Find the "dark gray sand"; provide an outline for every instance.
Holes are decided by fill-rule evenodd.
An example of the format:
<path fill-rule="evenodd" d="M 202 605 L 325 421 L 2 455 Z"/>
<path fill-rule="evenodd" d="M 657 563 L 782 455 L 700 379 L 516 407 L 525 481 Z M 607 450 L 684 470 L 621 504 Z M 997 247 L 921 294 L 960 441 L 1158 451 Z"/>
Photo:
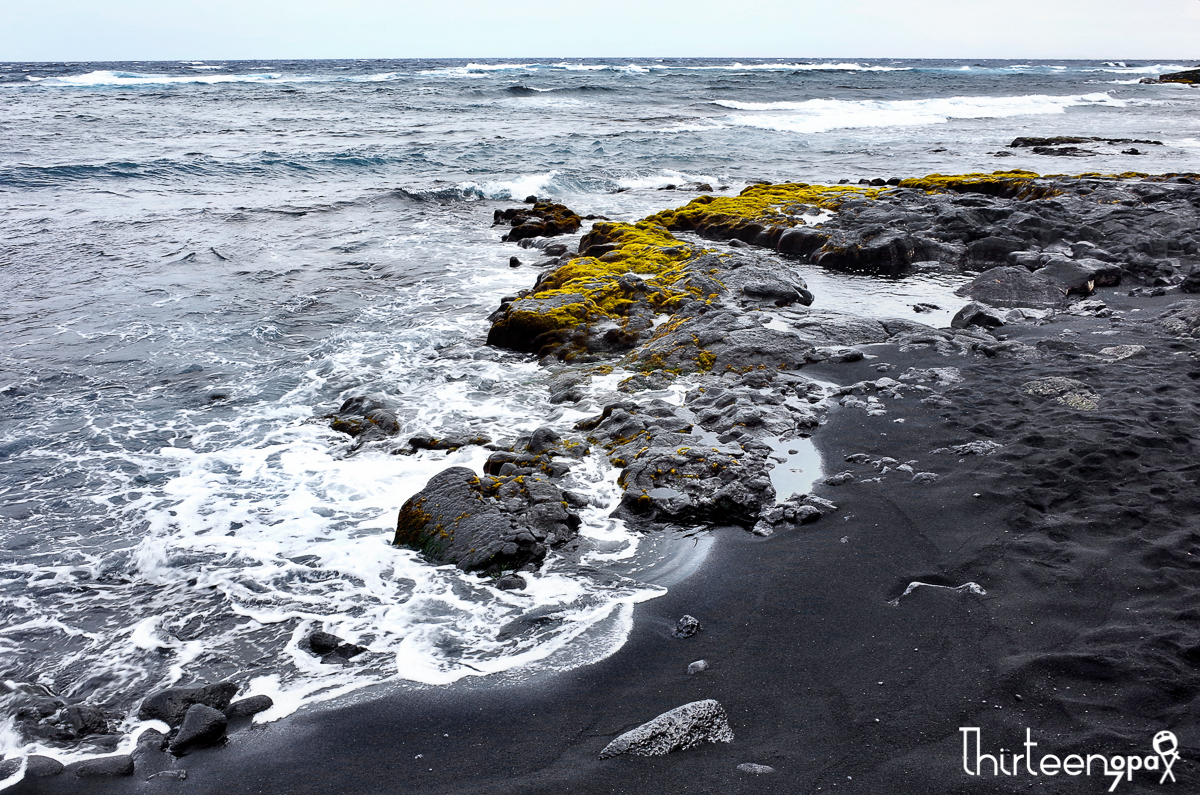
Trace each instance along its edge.
<path fill-rule="evenodd" d="M 1094 766 L 1090 776 L 1010 775 L 972 777 L 963 772 L 963 727 L 980 727 L 985 752 L 1022 753 L 1028 727 L 1036 754 L 1153 755 L 1151 739 L 1162 728 L 1175 732 L 1182 756 L 1163 785 L 1160 772 L 1138 771 L 1117 783 L 1116 792 L 1200 792 L 1200 491 L 1195 443 L 1200 422 L 1200 367 L 1195 340 L 1173 338 L 1145 322 L 1174 299 L 1127 298 L 1109 293 L 1109 306 L 1142 309 L 1121 322 L 1087 318 L 1002 330 L 1043 352 L 1036 360 L 947 357 L 874 345 L 874 360 L 804 369 L 843 383 L 902 374 L 909 368 L 959 367 L 963 381 L 935 388 L 951 405 L 938 407 L 913 397 L 885 401 L 887 414 L 873 417 L 854 407 L 835 410 L 816 437 L 830 472 L 850 471 L 854 481 L 817 490 L 840 510 L 797 532 L 759 538 L 739 529 L 722 529 L 702 570 L 637 609 L 634 632 L 621 651 L 601 663 L 518 686 L 406 690 L 366 703 L 304 714 L 235 735 L 226 747 L 188 754 L 170 765 L 188 777 L 145 780 L 154 767 L 122 780 L 56 778 L 24 781 L 12 793 L 489 793 L 639 794 L 1108 792 L 1114 781 Z M 597 756 L 616 735 L 685 702 L 716 698 L 727 711 L 736 739 L 654 758 Z M 1023 391 L 1022 384 L 1047 376 L 1083 381 L 1099 399 L 1096 410 L 1081 410 Z M 907 473 L 842 461 L 856 453 L 916 462 L 915 471 L 938 473 L 936 483 L 915 483 Z M 989 455 L 932 452 L 976 440 L 1001 444 Z M 687 640 L 669 632 L 684 613 L 698 617 L 705 629 Z M 1126 343 L 1146 350 L 1116 362 L 1098 351 Z M 773 773 L 739 772 L 742 762 L 771 766 Z M 688 664 L 701 658 L 712 667 L 689 677 Z M 950 588 L 919 587 L 893 604 L 914 580 Z M 986 594 L 953 587 L 975 582 Z"/>

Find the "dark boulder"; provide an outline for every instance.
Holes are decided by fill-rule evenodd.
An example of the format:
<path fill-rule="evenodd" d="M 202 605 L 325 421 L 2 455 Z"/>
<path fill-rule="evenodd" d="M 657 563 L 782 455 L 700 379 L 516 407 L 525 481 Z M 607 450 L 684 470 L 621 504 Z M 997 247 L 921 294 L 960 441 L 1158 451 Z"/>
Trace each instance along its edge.
<path fill-rule="evenodd" d="M 993 308 L 978 302 L 973 302 L 961 308 L 951 321 L 951 328 L 962 329 L 972 326 L 978 326 L 984 328 L 995 328 L 1005 325 L 1005 317 Z"/>
<path fill-rule="evenodd" d="M 273 707 L 275 702 L 267 695 L 258 695 L 249 697 L 232 702 L 225 711 L 226 716 L 229 720 L 250 717 Z"/>
<path fill-rule="evenodd" d="M 913 262 L 936 259 L 941 250 L 927 241 L 899 231 L 887 230 L 868 238 L 856 232 L 839 231 L 811 256 L 813 264 L 834 270 L 887 275 L 896 275 L 908 272 Z"/>
<path fill-rule="evenodd" d="M 172 727 L 178 727 L 183 721 L 188 710 L 195 704 L 201 704 L 219 711 L 228 707 L 238 688 L 231 682 L 221 682 L 210 685 L 194 687 L 170 688 L 153 694 L 145 699 L 139 708 L 138 717 L 142 720 L 160 720 Z"/>
<path fill-rule="evenodd" d="M 27 758 L 25 774 L 27 778 L 44 778 L 54 776 L 64 772 L 65 766 L 57 760 L 50 757 L 39 755 L 32 755 Z"/>
<path fill-rule="evenodd" d="M 71 705 L 64 710 L 66 717 L 77 736 L 81 737 L 91 734 L 106 734 L 109 730 L 107 718 L 103 710 L 91 705 L 81 704 L 83 705 Z"/>
<path fill-rule="evenodd" d="M 776 246 L 777 250 L 783 254 L 806 257 L 819 249 L 829 241 L 830 234 L 808 226 L 798 226 L 783 231 L 779 237 Z"/>
<path fill-rule="evenodd" d="M 540 562 L 546 555 L 548 546 L 565 542 L 576 535 L 581 519 L 569 509 L 560 489 L 548 480 L 534 474 L 479 478 L 471 470 L 461 467 L 452 467 L 434 476 L 422 490 L 407 501 L 399 512 L 394 544 L 420 551 L 431 562 L 439 564 L 451 563 L 466 571 L 501 572 Z"/>
<path fill-rule="evenodd" d="M 65 769 L 63 764 L 50 757 L 38 755 L 30 755 L 25 762 L 25 778 L 29 779 L 44 778 L 57 775 Z M 15 774 L 21 769 L 22 760 L 19 756 L 0 761 L 0 781 Z"/>
<path fill-rule="evenodd" d="M 964 264 L 970 267 L 984 267 L 1009 262 L 1011 256 L 1027 248 L 1027 244 L 1023 239 L 1012 237 L 989 236 L 975 240 L 968 244 L 964 257 Z"/>
<path fill-rule="evenodd" d="M 1200 69 L 1193 69 L 1172 73 L 1163 74 L 1156 79 L 1152 78 L 1144 78 L 1139 82 L 1150 83 L 1169 83 L 1200 84 Z"/>
<path fill-rule="evenodd" d="M 1185 277 L 1179 286 L 1180 291 L 1188 294 L 1200 293 L 1200 269 Z"/>
<path fill-rule="evenodd" d="M 227 717 L 223 711 L 201 704 L 194 704 L 188 709 L 178 732 L 171 741 L 169 747 L 172 753 L 181 753 L 213 745 L 221 741 L 224 737 L 227 726 Z"/>
<path fill-rule="evenodd" d="M 133 757 L 128 755 L 119 755 L 87 759 L 67 766 L 66 770 L 71 771 L 77 778 L 110 778 L 132 776 L 135 770 Z"/>
<path fill-rule="evenodd" d="M 321 657 L 324 664 L 345 664 L 352 658 L 366 651 L 365 647 L 344 642 L 342 638 L 327 632 L 319 631 L 314 631 L 301 642 L 301 647 L 306 648 L 315 656 Z"/>
<path fill-rule="evenodd" d="M 494 584 L 496 588 L 502 591 L 521 590 L 527 588 L 527 581 L 521 576 L 514 574 L 507 574 L 497 579 Z"/>
<path fill-rule="evenodd" d="M 1062 284 L 1044 276 L 1031 273 L 1023 267 L 1001 266 L 981 273 L 969 284 L 956 290 L 956 294 L 968 297 L 975 301 L 993 306 L 1009 307 L 1053 308 L 1064 305 L 1066 292 Z"/>
<path fill-rule="evenodd" d="M 437 437 L 427 433 L 418 433 L 408 439 L 408 447 L 414 451 L 420 450 L 453 451 L 468 446 L 482 446 L 490 443 L 492 439 L 486 435 L 478 434 L 474 435 L 460 434 L 454 434 L 441 437 Z"/>

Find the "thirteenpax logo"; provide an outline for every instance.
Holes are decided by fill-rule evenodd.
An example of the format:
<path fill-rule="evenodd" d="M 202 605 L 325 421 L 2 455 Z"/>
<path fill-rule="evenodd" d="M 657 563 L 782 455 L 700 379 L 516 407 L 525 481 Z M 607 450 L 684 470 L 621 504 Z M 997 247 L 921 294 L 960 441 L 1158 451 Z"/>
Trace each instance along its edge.
<path fill-rule="evenodd" d="M 1027 727 L 1023 753 L 1001 747 L 997 753 L 984 753 L 981 728 L 977 727 L 959 727 L 963 737 L 963 770 L 969 776 L 1069 776 L 1106 776 L 1112 779 L 1108 792 L 1115 792 L 1122 781 L 1132 782 L 1135 774 L 1141 772 L 1160 773 L 1159 783 L 1175 782 L 1173 767 L 1180 757 L 1178 740 L 1171 731 L 1163 730 L 1155 734 L 1151 743 L 1153 754 L 1133 755 L 1071 754 L 1061 758 L 1054 754 L 1042 754 L 1035 759 L 1034 749 L 1040 744 L 1032 740 L 1032 732 Z"/>

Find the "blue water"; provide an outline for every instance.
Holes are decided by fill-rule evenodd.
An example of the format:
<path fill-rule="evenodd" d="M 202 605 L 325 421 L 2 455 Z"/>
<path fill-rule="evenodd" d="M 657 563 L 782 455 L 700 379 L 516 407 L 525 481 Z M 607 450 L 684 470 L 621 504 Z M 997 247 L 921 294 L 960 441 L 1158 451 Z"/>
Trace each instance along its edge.
<path fill-rule="evenodd" d="M 696 182 L 730 194 L 753 180 L 824 182 L 1018 168 L 1047 173 L 1198 170 L 1197 92 L 1183 85 L 1139 85 L 1138 79 L 1191 66 L 1183 62 L 761 61 L 651 60 L 603 62 L 385 61 L 0 64 L 0 404 L 0 680 L 38 684 L 67 698 L 102 705 L 128 730 L 140 695 L 171 682 L 225 677 L 278 700 L 270 718 L 377 683 L 445 684 L 467 676 L 509 677 L 585 663 L 620 647 L 636 604 L 663 592 L 652 577 L 611 582 L 554 559 L 523 595 L 500 594 L 480 579 L 433 567 L 386 544 L 397 507 L 442 466 L 481 463 L 479 448 L 409 457 L 349 448 L 349 440 L 313 421 L 351 395 L 380 391 L 396 406 L 406 433 L 486 433 L 503 442 L 545 423 L 566 429 L 593 406 L 569 409 L 547 403 L 546 372 L 526 357 L 486 348 L 487 316 L 505 295 L 532 284 L 533 270 L 507 267 L 517 250 L 490 227 L 492 211 L 532 194 L 623 221 L 687 202 Z M 583 563 L 621 573 L 650 570 L 647 545 L 606 514 L 617 494 L 612 470 L 597 456 L 576 469 L 574 488 L 591 496 Z M 810 280 L 818 306 L 881 315 L 909 314 L 915 300 L 948 300 L 955 283 L 929 276 L 897 283 L 815 272 Z M 1095 158 L 1048 157 L 1005 147 L 1014 137 L 1054 135 L 1154 139 L 1163 145 L 1097 146 Z M 320 627 L 370 649 L 355 667 L 322 666 L 297 647 L 303 634 Z M 538 632 L 496 633 L 534 609 L 556 611 L 563 621 Z M 0 730 L 4 751 L 18 753 L 23 741 Z"/>

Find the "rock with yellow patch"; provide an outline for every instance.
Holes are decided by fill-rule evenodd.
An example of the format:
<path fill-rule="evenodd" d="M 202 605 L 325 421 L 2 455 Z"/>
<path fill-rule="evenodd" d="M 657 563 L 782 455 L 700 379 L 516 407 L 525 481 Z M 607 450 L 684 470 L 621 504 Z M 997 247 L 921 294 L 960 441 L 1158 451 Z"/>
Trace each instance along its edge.
<path fill-rule="evenodd" d="M 576 535 L 581 520 L 568 507 L 562 491 L 547 480 L 534 475 L 514 477 L 478 477 L 469 468 L 453 467 L 436 474 L 420 492 L 406 501 L 399 512 L 394 544 L 417 550 L 433 564 L 453 564 L 462 570 L 492 573 L 515 570 L 544 559 L 548 547 L 564 543 Z"/>

